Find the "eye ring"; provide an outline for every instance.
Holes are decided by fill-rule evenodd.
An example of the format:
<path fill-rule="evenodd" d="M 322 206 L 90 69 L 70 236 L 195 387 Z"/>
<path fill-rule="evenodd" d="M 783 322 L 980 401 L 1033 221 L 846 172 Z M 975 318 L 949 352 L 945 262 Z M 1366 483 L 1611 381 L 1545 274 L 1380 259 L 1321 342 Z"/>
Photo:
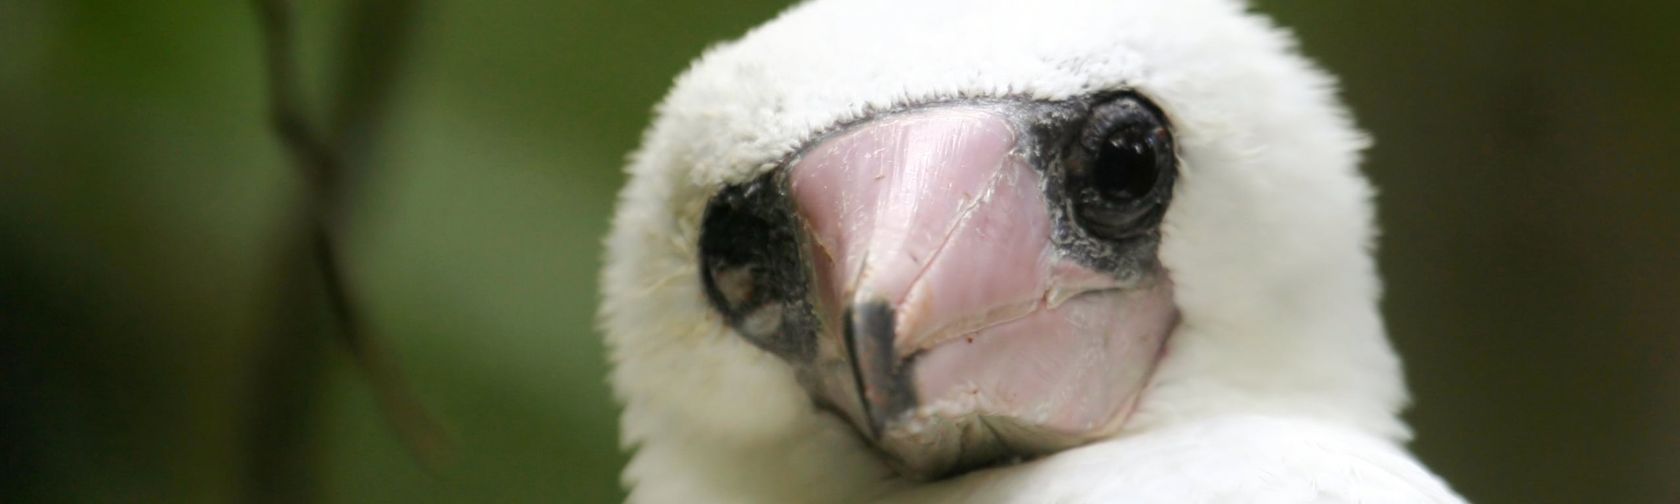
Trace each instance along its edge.
<path fill-rule="evenodd" d="M 1159 109 L 1140 96 L 1128 93 L 1095 106 L 1070 155 L 1066 188 L 1072 212 L 1080 226 L 1089 234 L 1108 240 L 1123 241 L 1153 233 L 1163 214 L 1176 174 L 1177 160 L 1170 129 Z"/>

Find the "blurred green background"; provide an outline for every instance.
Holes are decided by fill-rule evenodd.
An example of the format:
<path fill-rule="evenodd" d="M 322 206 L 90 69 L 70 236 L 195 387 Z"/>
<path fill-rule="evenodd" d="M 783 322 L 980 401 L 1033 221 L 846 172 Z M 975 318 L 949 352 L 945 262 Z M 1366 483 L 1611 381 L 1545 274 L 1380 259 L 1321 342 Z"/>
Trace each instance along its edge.
<path fill-rule="evenodd" d="M 1416 452 L 1466 496 L 1478 502 L 1680 502 L 1680 86 L 1680 8 L 1673 3 L 1499 2 L 1258 2 L 1257 8 L 1298 31 L 1305 51 L 1343 77 L 1346 98 L 1377 142 L 1366 166 L 1380 189 L 1385 310 L 1415 393 Z M 369 326 L 454 443 L 448 459 L 430 472 L 415 461 L 376 406 L 376 394 L 341 346 L 323 335 L 311 354 L 319 365 L 296 370 L 311 412 L 296 423 L 305 465 L 319 477 L 315 497 L 340 502 L 605 502 L 620 499 L 614 405 L 604 379 L 606 357 L 592 326 L 599 252 L 623 160 L 671 78 L 708 44 L 738 35 L 783 8 L 787 2 L 417 1 L 409 56 L 398 65 L 383 127 L 368 153 L 343 237 L 348 266 Z M 287 216 L 302 186 L 268 128 L 257 24 L 247 1 L 0 0 L 0 502 L 240 502 L 246 473 L 262 456 L 245 448 L 249 413 L 268 398 L 252 396 Z M 297 1 L 305 77 L 317 109 L 330 88 L 349 2 Z"/>

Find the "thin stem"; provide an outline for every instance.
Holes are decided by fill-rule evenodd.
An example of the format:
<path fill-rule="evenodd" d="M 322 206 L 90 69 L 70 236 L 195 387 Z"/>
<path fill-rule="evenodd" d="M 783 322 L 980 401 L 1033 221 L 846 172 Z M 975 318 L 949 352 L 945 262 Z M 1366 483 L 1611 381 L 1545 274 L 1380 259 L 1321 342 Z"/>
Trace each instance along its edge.
<path fill-rule="evenodd" d="M 446 451 L 446 440 L 364 325 L 334 232 L 343 223 L 353 166 L 341 155 L 346 150 L 367 151 L 407 40 L 414 5 L 407 0 L 359 3 L 347 28 L 348 52 L 332 121 L 336 129 L 330 138 L 312 126 L 305 111 L 297 62 L 290 0 L 253 0 L 261 27 L 270 116 L 276 134 L 296 171 L 304 178 L 306 193 L 284 231 L 286 245 L 276 274 L 277 297 L 270 335 L 261 348 L 249 433 L 250 439 L 247 498 L 253 501 L 308 501 L 318 492 L 308 428 L 315 418 L 324 369 L 321 332 L 335 333 L 374 388 L 385 416 L 424 466 L 433 467 Z M 381 9 L 392 9 L 393 16 L 381 16 Z"/>

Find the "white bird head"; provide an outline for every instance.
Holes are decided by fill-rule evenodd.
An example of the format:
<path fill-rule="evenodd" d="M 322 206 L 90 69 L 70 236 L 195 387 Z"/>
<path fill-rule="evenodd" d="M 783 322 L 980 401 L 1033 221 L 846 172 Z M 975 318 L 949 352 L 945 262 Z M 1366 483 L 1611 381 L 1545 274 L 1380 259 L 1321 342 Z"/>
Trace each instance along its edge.
<path fill-rule="evenodd" d="M 625 475 L 639 499 L 866 497 L 978 467 L 1031 458 L 1090 442 L 1221 415 L 1250 414 L 1311 418 L 1398 440 L 1408 435 L 1396 414 L 1406 399 L 1401 374 L 1378 317 L 1369 187 L 1356 169 L 1365 142 L 1335 98 L 1332 80 L 1298 55 L 1289 36 L 1232 0 L 1058 0 L 1035 2 L 952 0 L 816 0 L 799 5 L 737 41 L 711 49 L 680 77 L 631 162 L 608 247 L 601 320 L 610 344 L 626 442 L 638 449 Z"/>

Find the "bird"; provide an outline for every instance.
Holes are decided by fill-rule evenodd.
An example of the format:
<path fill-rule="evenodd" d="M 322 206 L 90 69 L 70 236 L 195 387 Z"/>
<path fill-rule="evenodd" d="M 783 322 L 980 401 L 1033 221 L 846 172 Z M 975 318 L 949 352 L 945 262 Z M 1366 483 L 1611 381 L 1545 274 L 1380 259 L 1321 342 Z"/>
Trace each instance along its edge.
<path fill-rule="evenodd" d="M 1359 169 L 1369 141 L 1338 97 L 1336 79 L 1302 55 L 1293 34 L 1235 0 L 809 0 L 797 4 L 737 39 L 709 48 L 678 77 L 630 159 L 605 247 L 598 325 L 606 338 L 623 445 L 632 452 L 621 478 L 631 502 L 1463 502 L 1462 498 L 1405 448 L 1413 433 L 1398 415 L 1411 399 L 1379 311 L 1381 284 L 1375 265 L 1374 190 Z"/>

